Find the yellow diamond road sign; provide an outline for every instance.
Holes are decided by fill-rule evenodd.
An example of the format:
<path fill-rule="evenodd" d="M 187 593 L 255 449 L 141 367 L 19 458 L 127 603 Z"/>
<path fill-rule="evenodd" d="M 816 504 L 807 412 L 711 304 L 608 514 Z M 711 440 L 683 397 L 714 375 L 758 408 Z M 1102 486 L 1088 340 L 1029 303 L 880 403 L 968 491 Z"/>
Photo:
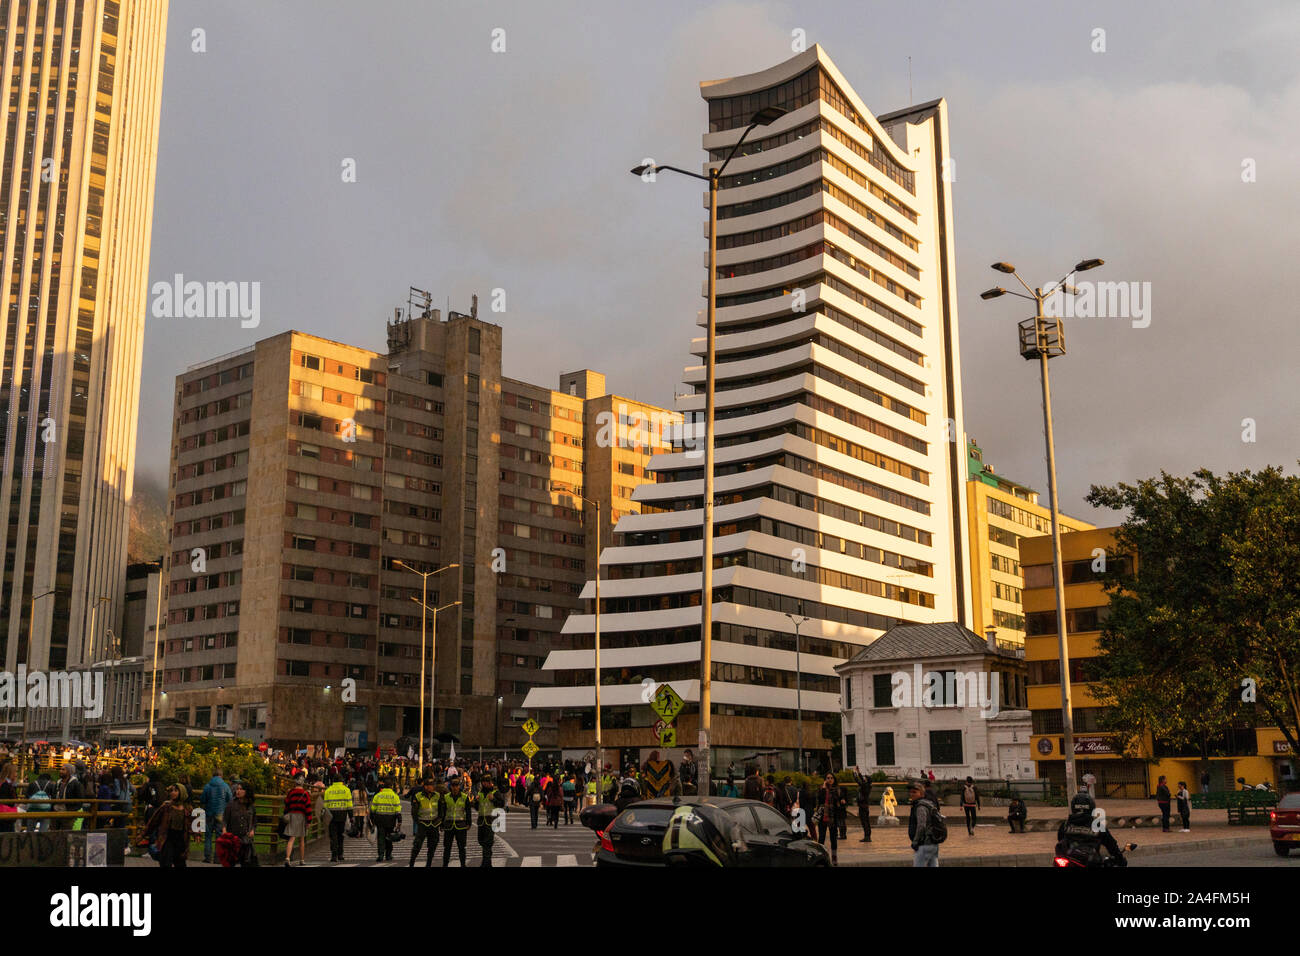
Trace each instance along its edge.
<path fill-rule="evenodd" d="M 659 735 L 660 745 L 667 748 L 676 747 L 677 743 L 676 728 L 672 725 L 667 725 L 660 730 Z"/>
<path fill-rule="evenodd" d="M 522 726 L 523 731 L 531 738 L 539 729 L 539 725 L 533 718 L 529 718 Z"/>
<path fill-rule="evenodd" d="M 530 738 L 521 748 L 521 749 L 530 760 L 540 749 Z"/>
<path fill-rule="evenodd" d="M 672 722 L 681 711 L 684 705 L 683 699 L 677 694 L 669 684 L 665 683 L 659 686 L 651 701 L 651 708 L 666 722 Z"/>

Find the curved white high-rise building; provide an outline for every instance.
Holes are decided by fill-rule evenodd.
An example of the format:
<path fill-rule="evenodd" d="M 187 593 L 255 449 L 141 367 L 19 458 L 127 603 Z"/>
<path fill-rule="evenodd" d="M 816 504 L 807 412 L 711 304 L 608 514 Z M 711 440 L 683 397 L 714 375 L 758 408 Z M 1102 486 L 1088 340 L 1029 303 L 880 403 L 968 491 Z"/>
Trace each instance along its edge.
<path fill-rule="evenodd" d="M 722 161 L 760 107 L 781 106 L 787 114 L 752 133 L 720 180 L 718 223 L 716 426 L 712 727 L 715 768 L 755 753 L 793 750 L 800 703 L 806 749 L 825 749 L 820 723 L 840 710 L 840 683 L 832 668 L 897 622 L 969 621 L 970 594 L 963 492 L 965 459 L 958 349 L 946 105 L 940 100 L 875 118 L 819 47 L 762 72 L 700 85 L 710 116 L 703 144 L 712 164 Z M 681 747 L 696 740 L 698 703 L 703 453 L 685 448 L 651 459 L 658 481 L 637 491 L 644 514 L 624 516 L 601 560 L 602 723 L 605 748 L 650 748 L 655 717 L 642 698 L 645 678 L 670 682 L 689 704 L 676 723 Z M 565 628 L 580 649 L 552 652 L 544 667 L 557 671 L 557 686 L 533 690 L 524 706 L 562 711 L 561 743 L 574 748 L 591 746 L 593 614 L 570 616 Z M 705 369 L 699 363 L 686 368 L 682 412 L 703 420 Z M 804 616 L 798 662 L 792 616 Z M 690 350 L 702 359 L 706 343 L 702 334 Z"/>

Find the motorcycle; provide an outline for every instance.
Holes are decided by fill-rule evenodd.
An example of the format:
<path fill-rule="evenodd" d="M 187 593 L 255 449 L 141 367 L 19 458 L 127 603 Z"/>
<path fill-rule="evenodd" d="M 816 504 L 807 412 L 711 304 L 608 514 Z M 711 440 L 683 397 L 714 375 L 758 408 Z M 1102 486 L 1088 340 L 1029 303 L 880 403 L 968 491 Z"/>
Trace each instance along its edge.
<path fill-rule="evenodd" d="M 1054 858 L 1054 867 L 1059 868 L 1121 868 L 1127 866 L 1126 853 L 1137 848 L 1137 843 L 1129 843 L 1122 846 L 1120 856 L 1116 857 L 1107 856 L 1103 857 L 1092 848 L 1077 846 L 1071 848 L 1063 855 L 1058 853 Z"/>

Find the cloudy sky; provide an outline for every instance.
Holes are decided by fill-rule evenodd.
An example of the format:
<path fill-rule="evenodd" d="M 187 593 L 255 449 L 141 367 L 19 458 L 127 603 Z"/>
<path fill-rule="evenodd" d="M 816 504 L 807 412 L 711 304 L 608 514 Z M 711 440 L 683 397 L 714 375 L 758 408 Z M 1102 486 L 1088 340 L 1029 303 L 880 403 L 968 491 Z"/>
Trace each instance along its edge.
<path fill-rule="evenodd" d="M 468 311 L 470 294 L 505 290 L 506 312 L 484 316 L 504 326 L 507 375 L 554 386 L 560 372 L 587 366 L 606 372 L 611 391 L 669 405 L 680 385 L 705 273 L 702 191 L 683 179 L 644 186 L 626 171 L 645 158 L 699 168 L 706 113 L 697 82 L 760 70 L 792 56 L 792 30 L 823 46 L 869 107 L 879 113 L 946 96 L 951 117 L 960 323 L 967 426 L 1000 474 L 1046 489 L 1036 368 L 1017 355 L 1015 322 L 1031 313 L 1022 299 L 979 300 L 979 292 L 1006 279 L 987 269 L 994 260 L 1011 260 L 1031 282 L 1053 280 L 1081 257 L 1107 260 L 1090 278 L 1150 284 L 1151 325 L 1138 330 L 1127 319 L 1079 319 L 1069 324 L 1068 355 L 1051 363 L 1063 510 L 1088 517 L 1087 486 L 1195 468 L 1295 467 L 1300 429 L 1297 312 L 1288 298 L 1300 225 L 1300 81 L 1300 6 L 1279 2 L 1230 9 L 1210 2 L 1053 4 L 974 2 L 627 3 L 274 0 L 254 3 L 171 0 L 150 279 L 260 281 L 261 326 L 244 330 L 238 320 L 148 319 L 137 476 L 165 483 L 173 377 L 186 367 L 292 328 L 382 350 L 385 321 L 413 285 L 433 291 L 436 307 Z M 1255 420 L 1255 442 L 1243 441 L 1243 419 Z M 346 160 L 355 161 L 356 182 L 343 182 Z"/>

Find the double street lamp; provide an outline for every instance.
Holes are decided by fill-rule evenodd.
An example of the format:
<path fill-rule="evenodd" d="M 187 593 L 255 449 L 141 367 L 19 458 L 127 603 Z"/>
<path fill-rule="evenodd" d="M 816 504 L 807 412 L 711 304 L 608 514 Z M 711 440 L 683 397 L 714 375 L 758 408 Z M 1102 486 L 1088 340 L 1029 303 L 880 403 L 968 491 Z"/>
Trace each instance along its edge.
<path fill-rule="evenodd" d="M 417 600 L 413 595 L 410 600 L 416 601 L 422 607 L 421 626 L 421 661 L 420 684 L 419 737 L 419 748 L 417 772 L 419 776 L 423 776 L 425 680 L 426 642 L 426 612 L 432 609 L 434 616 L 434 643 L 429 653 L 430 669 L 429 681 L 430 687 L 430 729 L 432 733 L 434 698 L 433 688 L 436 672 L 432 669 L 436 656 L 436 623 L 437 611 L 461 604 L 459 600 L 440 607 L 430 609 L 427 604 L 427 586 L 429 577 L 446 570 L 461 567 L 457 562 L 431 571 L 421 572 L 407 565 L 399 559 L 394 559 L 393 565 L 422 577 L 422 598 Z"/>
<path fill-rule="evenodd" d="M 757 127 L 770 125 L 786 113 L 781 107 L 769 106 L 757 111 L 722 163 L 705 174 L 695 173 L 675 166 L 650 164 L 634 167 L 630 172 L 643 179 L 660 171 L 670 171 L 706 181 L 709 185 L 709 204 L 707 304 L 705 369 L 706 375 L 704 436 L 705 440 L 704 482 L 702 507 L 701 656 L 699 743 L 697 749 L 699 767 L 703 774 L 703 794 L 710 794 L 712 781 L 710 759 L 711 700 L 712 565 L 714 460 L 714 415 L 717 247 L 716 239 L 717 197 L 721 176 L 751 131 Z"/>
<path fill-rule="evenodd" d="M 1005 262 L 994 263 L 991 268 L 1005 274 L 1013 275 L 1027 291 L 1023 294 L 997 286 L 980 294 L 985 301 L 1009 294 L 1033 300 L 1036 305 L 1036 315 L 1019 323 L 1020 354 L 1027 360 L 1038 360 L 1040 367 L 1051 518 L 1063 732 L 1064 779 L 1067 799 L 1075 792 L 1074 741 L 1062 556 L 1048 365 L 1048 359 L 1065 354 L 1064 332 L 1060 319 L 1044 316 L 1044 302 L 1058 291 L 1074 295 L 1077 290 L 1065 283 L 1076 273 L 1090 270 L 1104 264 L 1104 260 L 1093 258 L 1080 261 L 1072 270 L 1047 289 L 1030 287 L 1018 274 L 1012 264 Z"/>

